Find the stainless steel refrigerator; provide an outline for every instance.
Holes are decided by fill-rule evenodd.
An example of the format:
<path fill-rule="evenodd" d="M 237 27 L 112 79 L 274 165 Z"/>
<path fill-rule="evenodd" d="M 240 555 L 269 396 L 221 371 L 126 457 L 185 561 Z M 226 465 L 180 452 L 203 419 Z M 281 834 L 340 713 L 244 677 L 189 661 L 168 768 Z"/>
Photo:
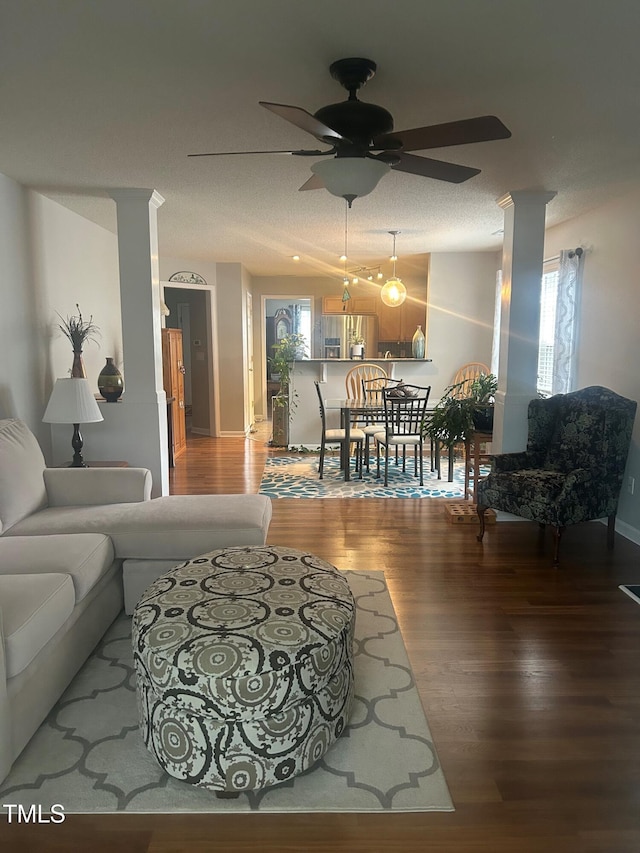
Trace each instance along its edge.
<path fill-rule="evenodd" d="M 378 358 L 378 317 L 371 315 L 346 315 L 323 315 L 322 320 L 322 337 L 323 347 L 322 358 L 350 358 L 350 346 L 353 341 L 353 334 L 365 339 L 364 358 Z"/>

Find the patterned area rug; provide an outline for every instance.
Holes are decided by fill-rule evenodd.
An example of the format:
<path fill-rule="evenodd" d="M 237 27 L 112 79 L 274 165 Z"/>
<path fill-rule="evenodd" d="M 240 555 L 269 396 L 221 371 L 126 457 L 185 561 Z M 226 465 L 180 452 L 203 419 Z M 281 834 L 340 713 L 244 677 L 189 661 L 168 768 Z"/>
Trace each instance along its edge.
<path fill-rule="evenodd" d="M 388 478 L 389 486 L 385 487 L 383 478 L 377 480 L 374 462 L 369 473 L 364 471 L 362 480 L 352 473 L 352 480 L 345 482 L 339 466 L 338 455 L 325 457 L 324 476 L 321 481 L 318 476 L 318 455 L 311 455 L 271 457 L 267 459 L 259 493 L 274 498 L 442 498 L 463 498 L 464 486 L 464 464 L 459 462 L 454 465 L 454 482 L 448 482 L 445 475 L 443 479 L 438 479 L 436 471 L 431 473 L 429 459 L 424 459 L 424 487 L 419 486 L 419 478 L 413 476 L 413 459 L 407 461 L 407 471 L 403 473 L 401 467 L 390 461 Z"/>
<path fill-rule="evenodd" d="M 313 768 L 277 787 L 240 795 L 237 799 L 219 799 L 208 792 L 167 776 L 144 746 L 138 730 L 134 672 L 131 647 L 131 618 L 120 616 L 12 768 L 0 791 L 0 803 L 19 803 L 26 809 L 38 803 L 46 810 L 53 803 L 61 804 L 68 813 L 129 811 L 147 813 L 196 812 L 317 812 L 452 811 L 453 806 L 421 705 L 383 573 L 347 571 L 346 575 L 357 603 L 355 642 L 355 699 L 350 722 L 344 734 Z"/>

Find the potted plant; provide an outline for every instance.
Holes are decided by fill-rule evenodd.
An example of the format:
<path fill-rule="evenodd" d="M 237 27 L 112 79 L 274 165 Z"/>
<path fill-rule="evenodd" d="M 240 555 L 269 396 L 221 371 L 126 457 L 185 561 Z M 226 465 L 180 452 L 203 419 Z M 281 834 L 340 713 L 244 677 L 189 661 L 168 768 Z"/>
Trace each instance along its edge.
<path fill-rule="evenodd" d="M 272 444 L 276 446 L 288 446 L 289 440 L 289 419 L 297 404 L 297 394 L 290 395 L 290 386 L 294 363 L 297 358 L 303 358 L 306 353 L 306 338 L 299 333 L 286 334 L 272 347 L 273 355 L 268 359 L 272 369 L 271 374 L 273 378 L 278 377 L 280 384 L 279 392 L 272 398 L 273 435 Z"/>
<path fill-rule="evenodd" d="M 474 402 L 472 409 L 472 414 L 474 425 L 476 431 L 488 432 L 492 432 L 493 428 L 493 422 L 495 394 L 497 390 L 497 379 L 495 375 L 482 373 L 472 382 L 470 391 L 471 391 L 470 397 Z"/>
<path fill-rule="evenodd" d="M 497 378 L 492 374 L 481 374 L 471 385 L 466 396 L 460 396 L 460 388 L 463 383 L 459 383 L 449 386 L 425 423 L 425 432 L 435 440 L 441 441 L 448 447 L 464 441 L 475 431 L 491 431 L 493 427 L 493 404 L 497 386 Z"/>
<path fill-rule="evenodd" d="M 357 358 L 364 359 L 365 340 L 363 336 L 353 330 L 350 337 L 350 358 L 353 359 Z"/>

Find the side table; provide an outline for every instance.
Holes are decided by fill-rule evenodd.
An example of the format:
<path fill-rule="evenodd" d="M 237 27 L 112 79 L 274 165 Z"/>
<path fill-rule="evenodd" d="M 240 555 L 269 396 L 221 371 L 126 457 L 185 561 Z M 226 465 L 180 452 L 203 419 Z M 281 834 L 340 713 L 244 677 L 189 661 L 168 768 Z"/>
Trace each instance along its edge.
<path fill-rule="evenodd" d="M 492 440 L 492 432 L 486 432 L 476 431 L 469 436 L 465 442 L 465 468 L 464 491 L 464 499 L 472 498 L 474 504 L 477 503 L 477 485 L 480 474 L 480 468 L 481 464 L 490 462 L 490 455 L 486 450 L 482 451 L 482 445 L 489 444 Z M 473 487 L 470 486 L 471 473 L 473 470 Z"/>
<path fill-rule="evenodd" d="M 85 462 L 85 467 L 91 468 L 106 467 L 124 468 L 129 467 L 129 462 L 120 460 L 98 461 L 91 460 Z M 71 463 L 68 463 L 52 467 L 63 468 L 71 467 Z"/>

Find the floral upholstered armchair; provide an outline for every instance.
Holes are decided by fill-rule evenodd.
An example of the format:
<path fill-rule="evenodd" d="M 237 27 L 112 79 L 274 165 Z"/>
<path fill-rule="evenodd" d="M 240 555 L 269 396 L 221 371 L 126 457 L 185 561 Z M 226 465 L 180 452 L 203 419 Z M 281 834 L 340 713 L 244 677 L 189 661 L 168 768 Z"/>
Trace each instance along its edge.
<path fill-rule="evenodd" d="M 573 392 L 530 401 L 528 412 L 528 441 L 526 451 L 493 456 L 491 473 L 478 483 L 477 511 L 480 521 L 479 542 L 484 536 L 484 513 L 488 507 L 507 512 L 554 527 L 554 565 L 558 565 L 560 540 L 565 527 L 569 524 L 608 517 L 607 547 L 613 547 L 616 514 L 632 432 L 637 403 L 601 386 L 592 386 Z"/>

